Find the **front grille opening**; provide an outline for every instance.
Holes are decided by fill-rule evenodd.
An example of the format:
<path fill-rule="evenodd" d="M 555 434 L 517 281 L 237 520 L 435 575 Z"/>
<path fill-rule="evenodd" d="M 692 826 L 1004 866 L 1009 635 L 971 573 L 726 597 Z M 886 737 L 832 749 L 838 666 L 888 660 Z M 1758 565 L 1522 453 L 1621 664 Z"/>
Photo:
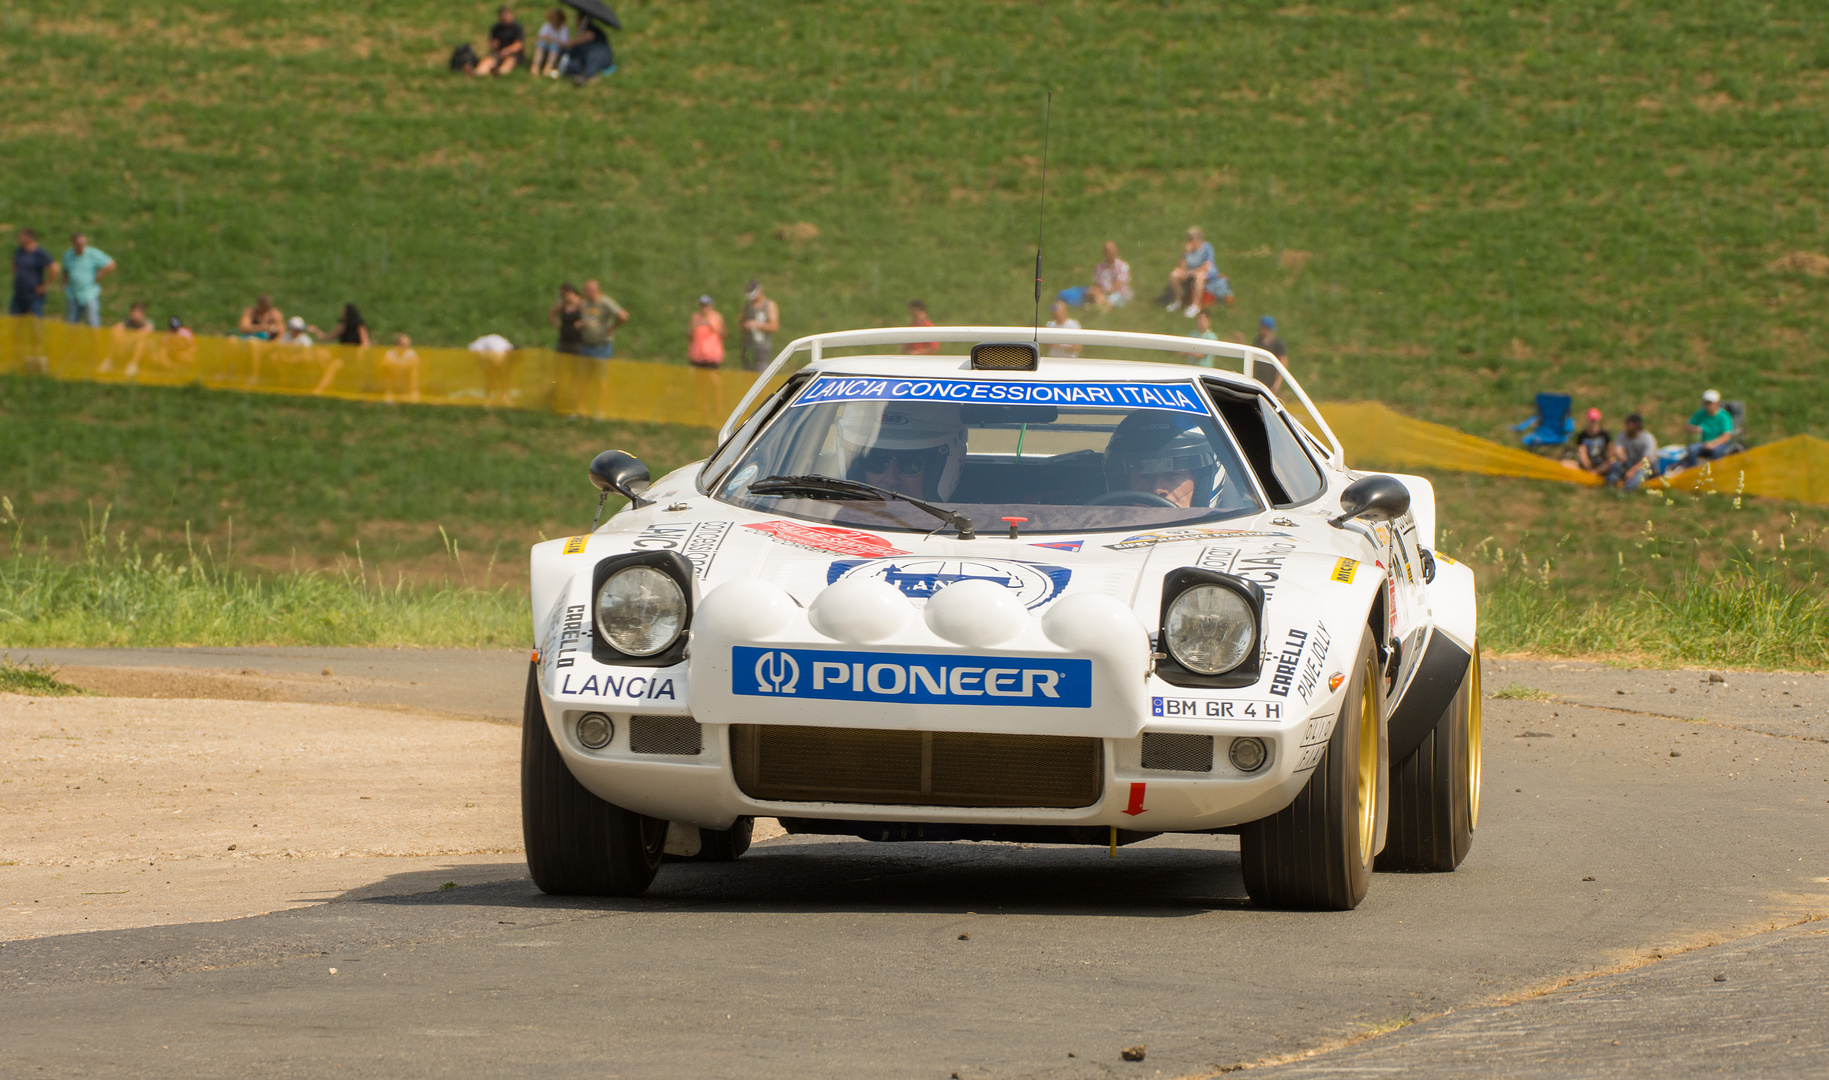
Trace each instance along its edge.
<path fill-rule="evenodd" d="M 703 746 L 701 727 L 693 718 L 682 716 L 657 716 L 637 715 L 630 718 L 630 749 L 637 754 L 678 755 L 700 755 Z"/>
<path fill-rule="evenodd" d="M 1195 772 L 1212 772 L 1214 756 L 1214 737 L 1209 735 L 1146 732 L 1142 736 L 1142 768 L 1152 770 Z"/>
<path fill-rule="evenodd" d="M 746 795 L 761 800 L 934 806 L 1078 808 L 1097 803 L 1103 788 L 1103 742 L 1095 738 L 969 733 L 891 731 L 776 725 L 732 725 L 730 739 L 736 781 Z"/>

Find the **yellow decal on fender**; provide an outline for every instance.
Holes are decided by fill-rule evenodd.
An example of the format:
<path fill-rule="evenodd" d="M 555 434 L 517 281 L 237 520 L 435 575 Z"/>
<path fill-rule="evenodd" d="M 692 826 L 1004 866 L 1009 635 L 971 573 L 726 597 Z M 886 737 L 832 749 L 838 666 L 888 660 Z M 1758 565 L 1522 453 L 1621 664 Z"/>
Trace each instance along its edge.
<path fill-rule="evenodd" d="M 1330 576 L 1330 580 L 1338 583 L 1349 584 L 1353 583 L 1359 563 L 1355 560 L 1348 558 L 1342 557 L 1337 559 L 1333 570 Z"/>
<path fill-rule="evenodd" d="M 588 536 L 575 536 L 567 539 L 563 549 L 563 554 L 568 555 L 580 554 L 584 552 L 589 538 Z"/>

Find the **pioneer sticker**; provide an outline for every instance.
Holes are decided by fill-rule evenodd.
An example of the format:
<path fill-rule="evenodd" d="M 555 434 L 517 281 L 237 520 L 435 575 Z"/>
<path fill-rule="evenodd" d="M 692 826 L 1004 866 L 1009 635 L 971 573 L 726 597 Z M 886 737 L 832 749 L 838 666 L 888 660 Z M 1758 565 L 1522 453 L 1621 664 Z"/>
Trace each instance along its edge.
<path fill-rule="evenodd" d="M 865 652 L 735 646 L 732 650 L 732 693 L 740 696 L 985 707 L 1091 708 L 1091 661 L 1083 659 Z"/>
<path fill-rule="evenodd" d="M 881 537 L 859 531 L 829 526 L 814 526 L 786 520 L 775 520 L 766 522 L 746 524 L 742 527 L 768 534 L 778 541 L 799 548 L 831 554 L 865 558 L 910 554 L 897 548 Z"/>
<path fill-rule="evenodd" d="M 881 580 L 895 586 L 906 596 L 918 603 L 923 603 L 944 587 L 962 581 L 985 581 L 1005 590 L 1030 610 L 1038 609 L 1060 595 L 1073 575 L 1071 569 L 1047 564 L 1002 560 L 910 558 L 861 561 L 843 560 L 835 562 L 828 568 L 827 584 L 862 577 Z"/>

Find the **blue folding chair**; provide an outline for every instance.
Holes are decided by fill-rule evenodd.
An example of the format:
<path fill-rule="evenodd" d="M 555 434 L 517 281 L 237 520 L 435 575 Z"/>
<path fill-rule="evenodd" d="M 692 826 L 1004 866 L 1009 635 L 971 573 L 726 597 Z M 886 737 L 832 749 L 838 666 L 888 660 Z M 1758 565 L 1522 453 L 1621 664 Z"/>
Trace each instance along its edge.
<path fill-rule="evenodd" d="M 1534 448 L 1567 445 L 1575 426 L 1572 414 L 1572 397 L 1566 394 L 1540 393 L 1536 395 L 1536 415 L 1512 427 L 1512 431 L 1523 432 L 1522 443 L 1525 448 Z"/>

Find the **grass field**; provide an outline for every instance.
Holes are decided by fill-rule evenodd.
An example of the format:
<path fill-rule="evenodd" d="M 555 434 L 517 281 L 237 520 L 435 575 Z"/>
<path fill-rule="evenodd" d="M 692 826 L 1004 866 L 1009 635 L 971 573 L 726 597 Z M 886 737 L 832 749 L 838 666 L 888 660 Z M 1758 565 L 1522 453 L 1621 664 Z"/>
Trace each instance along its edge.
<path fill-rule="evenodd" d="M 7 1 L 0 9 L 0 143 L 9 165 L 0 224 L 87 230 L 123 267 L 106 292 L 110 319 L 135 298 L 220 331 L 257 290 L 325 325 L 343 300 L 360 302 L 378 330 L 455 344 L 487 330 L 536 341 L 556 282 L 596 275 L 635 313 L 620 342 L 627 355 L 679 359 L 693 296 L 710 290 L 730 315 L 742 280 L 760 274 L 783 305 L 786 333 L 900 321 L 905 299 L 923 295 L 941 321 L 1026 321 L 1040 159 L 1041 92 L 1056 90 L 1050 181 L 1048 289 L 1084 280 L 1102 239 L 1121 242 L 1148 297 L 1188 223 L 1205 224 L 1242 299 L 1219 320 L 1223 335 L 1244 335 L 1261 312 L 1280 316 L 1300 370 L 1321 398 L 1376 398 L 1486 435 L 1525 414 L 1532 391 L 1562 388 L 1613 413 L 1639 407 L 1668 440 L 1704 384 L 1750 401 L 1759 438 L 1820 428 L 1829 186 L 1829 41 L 1823 9 L 1802 0 L 1506 4 L 1068 3 L 622 3 L 621 72 L 585 89 L 524 78 L 466 81 L 442 70 L 454 43 L 480 39 L 493 5 L 409 0 L 103 4 Z M 1181 330 L 1186 322 L 1143 304 L 1102 319 L 1103 326 Z"/>

